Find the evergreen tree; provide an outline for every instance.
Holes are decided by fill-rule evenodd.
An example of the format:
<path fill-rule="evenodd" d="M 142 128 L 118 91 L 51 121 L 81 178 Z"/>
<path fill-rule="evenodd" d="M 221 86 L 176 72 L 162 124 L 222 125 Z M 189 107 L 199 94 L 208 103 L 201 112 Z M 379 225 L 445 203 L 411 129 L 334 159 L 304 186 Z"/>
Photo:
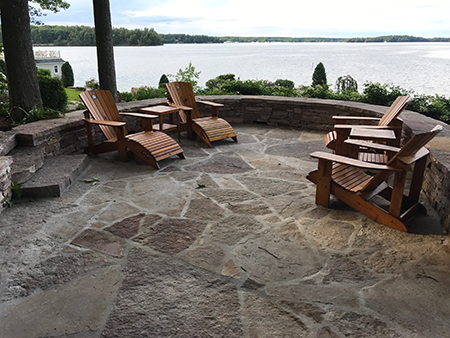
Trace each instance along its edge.
<path fill-rule="evenodd" d="M 317 85 L 327 85 L 327 81 L 325 68 L 323 64 L 320 62 L 316 67 L 313 74 L 312 79 L 312 85 L 313 87 Z"/>
<path fill-rule="evenodd" d="M 161 88 L 165 89 L 166 88 L 165 85 L 167 83 L 169 83 L 169 81 L 168 77 L 164 74 L 162 74 L 161 79 L 160 77 L 158 88 L 160 88 L 161 90 Z"/>
<path fill-rule="evenodd" d="M 73 86 L 74 84 L 74 77 L 73 70 L 69 62 L 66 62 L 62 65 L 61 70 L 61 79 L 64 86 L 65 87 Z"/>

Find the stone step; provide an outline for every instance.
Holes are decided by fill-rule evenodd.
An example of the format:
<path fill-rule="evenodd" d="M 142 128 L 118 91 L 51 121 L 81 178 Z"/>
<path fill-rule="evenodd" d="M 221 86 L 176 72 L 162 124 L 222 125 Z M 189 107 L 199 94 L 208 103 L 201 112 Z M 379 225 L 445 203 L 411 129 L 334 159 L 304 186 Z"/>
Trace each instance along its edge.
<path fill-rule="evenodd" d="M 57 197 L 61 196 L 62 192 L 70 186 L 83 171 L 87 167 L 89 160 L 88 156 L 84 154 L 77 155 L 70 155 L 50 156 L 45 158 L 44 165 L 30 180 L 21 185 L 22 196 L 27 197 Z"/>
<path fill-rule="evenodd" d="M 16 136 L 17 132 L 13 130 L 9 131 L 3 132 L 0 132 L 0 156 L 4 156 L 8 154 L 17 144 L 17 140 Z"/>
<path fill-rule="evenodd" d="M 43 146 L 33 147 L 24 147 L 20 146 L 13 149 L 8 155 L 12 157 L 13 161 L 11 168 L 11 180 L 21 185 L 30 179 L 44 165 L 45 150 Z"/>

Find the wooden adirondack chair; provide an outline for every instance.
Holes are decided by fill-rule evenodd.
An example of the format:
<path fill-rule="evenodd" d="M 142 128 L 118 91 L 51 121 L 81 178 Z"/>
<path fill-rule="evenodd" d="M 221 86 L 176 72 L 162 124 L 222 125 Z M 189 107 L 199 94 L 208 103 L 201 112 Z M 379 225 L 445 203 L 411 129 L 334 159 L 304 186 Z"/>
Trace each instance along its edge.
<path fill-rule="evenodd" d="M 236 133 L 228 122 L 223 119 L 218 117 L 218 109 L 224 105 L 208 101 L 196 101 L 191 83 L 183 82 L 173 82 L 166 84 L 166 86 L 170 96 L 169 101 L 169 105 L 173 106 L 180 107 L 180 117 L 182 130 L 186 131 L 189 139 L 193 139 L 193 132 L 204 142 L 211 148 L 211 142 L 228 138 L 232 138 L 236 142 L 238 142 Z M 197 105 L 197 103 L 200 103 L 208 105 L 212 107 L 212 117 L 200 117 Z"/>
<path fill-rule="evenodd" d="M 419 212 L 426 213 L 426 209 L 419 203 L 419 196 L 422 186 L 423 176 L 429 151 L 424 147 L 443 127 L 438 125 L 429 132 L 414 135 L 385 165 L 374 164 L 338 155 L 321 152 L 315 152 L 310 155 L 319 159 L 317 170 L 310 172 L 307 178 L 317 185 L 316 194 L 316 203 L 323 206 L 328 207 L 331 194 L 376 222 L 403 231 L 407 231 L 405 223 L 414 213 Z M 377 194 L 390 202 L 388 211 L 382 209 L 371 201 Z M 414 168 L 408 196 L 404 195 L 406 175 L 412 164 Z M 366 174 L 363 169 L 378 170 L 377 174 L 373 176 Z M 386 182 L 390 175 L 394 175 L 392 187 Z M 371 144 L 376 147 L 376 143 Z"/>
<path fill-rule="evenodd" d="M 349 138 L 384 143 L 389 146 L 393 146 L 397 147 L 400 145 L 402 128 L 402 121 L 397 118 L 401 113 L 412 100 L 410 96 L 399 96 L 389 108 L 382 118 L 343 116 L 333 116 L 335 123 L 335 130 L 328 133 L 325 138 L 325 145 L 337 154 L 359 159 L 363 161 L 375 163 L 386 163 L 389 159 L 388 154 L 384 151 L 377 151 L 361 148 L 360 151 L 354 152 L 355 148 L 348 147 L 345 141 Z M 364 123 L 377 122 L 377 125 L 364 125 L 346 124 L 351 121 L 356 121 Z"/>
<path fill-rule="evenodd" d="M 119 154 L 119 159 L 123 161 L 127 161 L 126 148 L 130 149 L 134 154 L 136 163 L 146 162 L 156 169 L 160 169 L 157 162 L 177 154 L 181 158 L 185 158 L 183 151 L 179 145 L 172 138 L 166 134 L 152 130 L 152 120 L 158 116 L 138 113 L 120 113 L 109 90 L 95 90 L 93 91 L 86 91 L 78 95 L 88 109 L 84 113 L 84 119 L 88 137 L 88 146 L 84 151 L 95 154 L 118 150 Z M 142 122 L 144 131 L 136 134 L 128 135 L 125 124 L 122 120 L 121 115 L 135 116 L 143 119 Z M 92 129 L 92 124 L 98 125 L 106 138 L 104 142 L 98 144 L 94 144 Z"/>

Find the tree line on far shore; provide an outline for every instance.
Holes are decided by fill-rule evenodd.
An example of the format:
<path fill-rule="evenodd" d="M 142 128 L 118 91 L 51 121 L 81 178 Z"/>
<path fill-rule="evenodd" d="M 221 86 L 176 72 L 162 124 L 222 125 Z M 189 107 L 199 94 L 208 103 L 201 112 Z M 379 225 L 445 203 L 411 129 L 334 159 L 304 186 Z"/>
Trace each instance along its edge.
<path fill-rule="evenodd" d="M 450 42 L 450 38 L 427 38 L 404 35 L 394 35 L 364 38 L 334 38 L 312 37 L 297 38 L 289 37 L 243 37 L 231 36 L 219 37 L 203 35 L 175 34 L 159 34 L 152 28 L 137 29 L 113 28 L 113 44 L 117 46 L 156 46 L 165 44 L 182 43 L 188 44 L 191 43 L 214 43 L 237 42 L 241 43 L 262 42 L 346 42 L 357 43 L 380 42 Z M 33 43 L 38 45 L 79 46 L 95 46 L 95 31 L 93 27 L 87 26 L 68 26 L 46 25 L 31 25 L 31 34 Z M 0 44 L 2 39 L 0 34 Z"/>

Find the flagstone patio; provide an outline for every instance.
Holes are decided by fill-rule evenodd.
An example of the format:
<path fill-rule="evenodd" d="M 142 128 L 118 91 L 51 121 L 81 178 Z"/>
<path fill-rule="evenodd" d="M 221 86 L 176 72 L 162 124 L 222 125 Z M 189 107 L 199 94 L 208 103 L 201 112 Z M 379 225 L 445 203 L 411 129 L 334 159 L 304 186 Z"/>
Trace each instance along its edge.
<path fill-rule="evenodd" d="M 410 225 L 412 233 L 404 233 L 379 225 L 334 199 L 329 210 L 314 204 L 315 186 L 304 177 L 318 165 L 308 155 L 314 150 L 324 150 L 323 134 L 257 125 L 235 125 L 240 143 L 227 140 L 216 142 L 211 150 L 200 143 L 183 138 L 181 144 L 187 157 L 184 161 L 177 157 L 161 162 L 162 169 L 156 172 L 151 166 L 119 162 L 115 153 L 90 158 L 90 163 L 84 173 L 60 198 L 20 201 L 0 215 L 0 256 L 1 260 L 0 309 L 0 337 L 16 338 L 59 337 L 85 338 L 100 337 L 369 337 L 446 337 L 450 335 L 450 283 L 450 239 L 443 234 L 437 215 L 428 207 L 429 215 L 415 218 Z"/>

